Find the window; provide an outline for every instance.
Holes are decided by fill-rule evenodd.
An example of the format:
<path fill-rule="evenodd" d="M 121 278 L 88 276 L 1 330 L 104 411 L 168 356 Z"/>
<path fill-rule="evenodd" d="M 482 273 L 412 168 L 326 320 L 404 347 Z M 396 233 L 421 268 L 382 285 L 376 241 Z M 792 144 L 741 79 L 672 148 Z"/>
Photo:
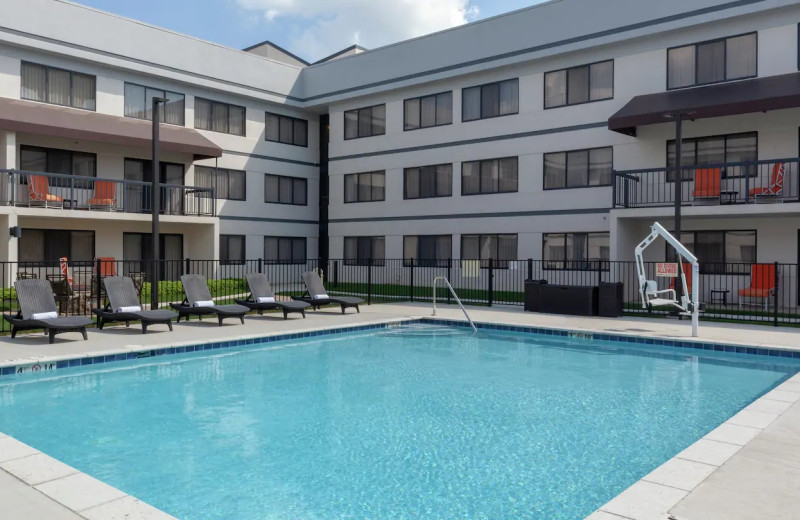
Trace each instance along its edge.
<path fill-rule="evenodd" d="M 202 166 L 195 166 L 195 182 L 198 187 L 214 188 L 215 198 L 220 199 L 235 200 L 242 201 L 246 200 L 246 172 L 244 171 Z"/>
<path fill-rule="evenodd" d="M 277 114 L 266 112 L 266 124 L 265 137 L 267 141 L 277 142 L 285 144 L 307 147 L 308 143 L 308 122 L 305 120 Z"/>
<path fill-rule="evenodd" d="M 364 266 L 368 265 L 379 266 L 385 265 L 385 237 L 344 237 L 344 261 L 345 265 L 357 265 Z"/>
<path fill-rule="evenodd" d="M 385 171 L 353 174 L 344 175 L 344 203 L 362 202 L 381 201 L 385 200 Z"/>
<path fill-rule="evenodd" d="M 452 257 L 452 239 L 451 235 L 421 235 L 419 236 L 404 236 L 404 241 L 403 256 L 405 265 L 411 265 L 410 260 L 414 260 L 414 266 L 426 266 L 430 267 L 439 266 L 448 266 L 449 261 Z"/>
<path fill-rule="evenodd" d="M 410 130 L 452 124 L 452 91 L 439 94 L 408 99 L 404 100 L 404 130 Z"/>
<path fill-rule="evenodd" d="M 96 80 L 95 76 L 55 68 L 26 62 L 22 62 L 21 69 L 21 98 L 24 99 L 94 111 L 96 107 Z"/>
<path fill-rule="evenodd" d="M 19 262 L 26 262 L 53 264 L 57 265 L 60 257 L 67 257 L 70 262 L 92 262 L 95 257 L 95 231 L 75 231 L 31 229 L 23 228 L 19 243 Z"/>
<path fill-rule="evenodd" d="M 461 235 L 461 260 L 480 260 L 481 267 L 488 267 L 490 258 L 493 262 L 493 267 L 504 268 L 508 268 L 508 261 L 515 261 L 517 257 L 517 241 L 518 239 L 516 234 L 478 234 L 474 235 Z"/>
<path fill-rule="evenodd" d="M 518 191 L 518 157 L 495 159 L 467 162 L 462 163 L 462 195 L 469 195 L 514 192 Z"/>
<path fill-rule="evenodd" d="M 97 177 L 96 164 L 96 154 L 22 145 L 20 149 L 20 168 L 24 171 L 92 177 Z M 68 178 L 49 178 L 50 187 L 69 187 L 73 184 L 75 188 L 88 189 L 93 188 L 93 181 L 86 181 L 78 180 L 72 181 Z"/>
<path fill-rule="evenodd" d="M 757 33 L 748 34 L 668 49 L 668 89 L 673 89 L 753 77 L 757 76 Z"/>
<path fill-rule="evenodd" d="M 246 239 L 245 235 L 220 235 L 220 242 L 219 257 L 221 265 L 244 265 L 245 261 L 245 249 Z"/>
<path fill-rule="evenodd" d="M 600 62 L 546 73 L 544 78 L 545 98 L 545 109 L 609 99 L 613 99 L 614 67 L 613 60 Z"/>
<path fill-rule="evenodd" d="M 125 83 L 124 116 L 129 117 L 148 120 L 152 121 L 152 100 L 156 97 L 168 99 L 161 110 L 160 119 L 163 123 L 184 126 L 185 121 L 185 96 L 182 94 L 129 83 Z"/>
<path fill-rule="evenodd" d="M 430 198 L 439 197 L 447 197 L 452 196 L 452 164 L 441 164 L 443 165 L 428 166 L 409 168 L 404 169 L 404 199 L 410 199 Z"/>
<path fill-rule="evenodd" d="M 613 164 L 613 149 L 609 147 L 601 148 L 544 154 L 544 189 L 580 188 L 594 186 L 607 186 L 611 184 Z"/>
<path fill-rule="evenodd" d="M 297 205 L 303 206 L 307 205 L 307 180 L 302 178 L 265 174 L 265 203 Z"/>
<path fill-rule="evenodd" d="M 245 107 L 218 102 L 196 97 L 195 100 L 195 128 L 241 136 L 246 136 L 246 111 Z"/>
<path fill-rule="evenodd" d="M 386 117 L 385 114 L 385 104 L 373 106 L 344 112 L 345 135 L 345 139 L 353 139 L 381 135 L 385 134 Z"/>
<path fill-rule="evenodd" d="M 517 78 L 494 83 L 462 89 L 462 122 L 470 121 L 515 114 L 519 113 L 519 81 Z"/>
<path fill-rule="evenodd" d="M 284 237 L 266 236 L 264 240 L 264 257 L 265 263 L 274 264 L 304 264 L 306 261 L 306 238 L 302 237 Z"/>
<path fill-rule="evenodd" d="M 745 274 L 750 273 L 750 265 L 756 262 L 756 231 L 752 230 L 742 231 L 707 231 L 681 232 L 681 241 L 698 259 L 701 274 Z M 666 260 L 676 262 L 674 249 L 666 245 Z"/>
<path fill-rule="evenodd" d="M 544 269 L 581 270 L 609 270 L 608 262 L 610 249 L 609 240 L 609 233 L 548 233 L 543 235 L 543 257 Z"/>
<path fill-rule="evenodd" d="M 682 141 L 681 157 L 682 167 L 710 165 L 724 165 L 728 163 L 739 163 L 756 161 L 758 157 L 758 134 L 755 132 L 684 139 Z M 722 178 L 732 178 L 757 175 L 757 168 L 753 165 L 734 165 L 722 167 Z M 670 139 L 667 143 L 667 168 L 675 168 L 675 141 Z M 683 169 L 683 180 L 692 180 L 694 176 L 694 169 Z M 667 182 L 675 182 L 675 172 L 670 169 L 667 176 Z"/>

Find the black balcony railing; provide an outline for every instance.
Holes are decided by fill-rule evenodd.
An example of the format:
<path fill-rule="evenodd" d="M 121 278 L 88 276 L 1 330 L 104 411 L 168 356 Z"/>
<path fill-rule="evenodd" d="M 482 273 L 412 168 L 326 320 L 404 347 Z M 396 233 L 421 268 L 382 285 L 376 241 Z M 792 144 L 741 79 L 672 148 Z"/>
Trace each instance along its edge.
<path fill-rule="evenodd" d="M 73 210 L 136 213 L 152 213 L 152 184 L 147 182 L 14 170 L 0 170 L 0 204 L 27 207 L 35 207 Z M 213 188 L 165 184 L 160 185 L 160 213 L 166 215 L 203 216 L 214 216 L 216 212 L 214 192 Z"/>
<path fill-rule="evenodd" d="M 795 202 L 800 200 L 800 183 L 798 179 L 798 158 L 791 158 L 682 167 L 681 205 L 714 205 Z M 613 208 L 642 208 L 674 205 L 676 193 L 675 186 L 676 172 L 674 168 L 657 168 L 638 170 L 615 171 L 613 177 Z"/>

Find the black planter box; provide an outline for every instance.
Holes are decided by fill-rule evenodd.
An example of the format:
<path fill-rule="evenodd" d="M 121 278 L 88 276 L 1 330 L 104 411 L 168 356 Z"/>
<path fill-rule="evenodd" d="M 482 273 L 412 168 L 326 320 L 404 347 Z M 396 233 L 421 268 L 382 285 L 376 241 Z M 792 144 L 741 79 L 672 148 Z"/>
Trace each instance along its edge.
<path fill-rule="evenodd" d="M 598 291 L 598 306 L 599 316 L 608 317 L 620 317 L 623 315 L 624 293 L 624 285 L 620 282 L 614 283 L 600 283 Z"/>

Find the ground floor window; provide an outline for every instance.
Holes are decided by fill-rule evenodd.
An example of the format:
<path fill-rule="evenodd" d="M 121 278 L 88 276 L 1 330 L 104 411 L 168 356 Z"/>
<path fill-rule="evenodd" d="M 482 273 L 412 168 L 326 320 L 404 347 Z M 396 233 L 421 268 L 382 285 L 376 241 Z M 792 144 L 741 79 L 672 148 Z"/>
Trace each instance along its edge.
<path fill-rule="evenodd" d="M 123 271 L 125 275 L 135 276 L 137 275 L 144 276 L 148 281 L 150 278 L 149 274 L 152 269 L 153 250 L 152 245 L 152 235 L 148 233 L 123 233 Z M 184 264 L 183 245 L 183 236 L 179 234 L 163 234 L 159 234 L 160 265 L 160 280 L 178 280 L 183 273 Z"/>
<path fill-rule="evenodd" d="M 60 258 L 65 257 L 71 262 L 92 262 L 95 256 L 95 231 L 85 231 L 48 230 L 23 228 L 19 243 L 19 262 L 45 264 L 58 264 Z"/>
<path fill-rule="evenodd" d="M 286 237 L 266 236 L 264 240 L 264 259 L 266 263 L 275 264 L 302 264 L 306 263 L 306 238 L 302 237 Z"/>
<path fill-rule="evenodd" d="M 489 260 L 495 261 L 492 267 L 504 268 L 508 268 L 508 261 L 515 261 L 517 258 L 517 244 L 518 238 L 516 234 L 475 234 L 473 235 L 461 235 L 461 260 L 481 260 L 481 267 L 489 267 Z"/>
<path fill-rule="evenodd" d="M 598 232 L 596 233 L 547 233 L 543 235 L 543 261 L 545 269 L 582 270 L 588 270 L 609 269 L 609 233 Z"/>
<path fill-rule="evenodd" d="M 702 231 L 682 232 L 680 241 L 698 258 L 701 274 L 749 274 L 751 264 L 756 263 L 756 230 L 740 230 L 738 231 Z M 666 252 L 666 261 L 675 261 L 675 250 L 667 245 Z"/>
<path fill-rule="evenodd" d="M 405 260 L 406 265 L 410 265 L 410 260 L 413 259 L 416 266 L 447 266 L 450 258 L 452 257 L 452 239 L 451 235 L 421 235 L 419 236 L 404 236 L 404 242 L 403 257 Z"/>
<path fill-rule="evenodd" d="M 385 237 L 379 236 L 373 236 L 369 237 L 344 237 L 344 261 L 345 265 L 371 265 L 380 266 L 385 265 Z"/>
<path fill-rule="evenodd" d="M 245 260 L 245 255 L 246 235 L 220 235 L 219 254 L 220 263 L 224 265 L 243 265 Z"/>

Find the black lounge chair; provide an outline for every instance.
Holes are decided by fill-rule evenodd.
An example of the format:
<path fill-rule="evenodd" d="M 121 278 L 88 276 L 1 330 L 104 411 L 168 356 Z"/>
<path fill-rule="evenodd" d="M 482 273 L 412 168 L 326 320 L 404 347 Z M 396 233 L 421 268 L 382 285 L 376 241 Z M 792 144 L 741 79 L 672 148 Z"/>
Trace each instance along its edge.
<path fill-rule="evenodd" d="M 218 318 L 220 327 L 226 318 L 239 318 L 244 324 L 244 315 L 249 311 L 248 307 L 236 304 L 230 305 L 215 305 L 204 276 L 193 274 L 181 275 L 181 279 L 186 297 L 181 304 L 170 303 L 170 306 L 180 313 L 176 322 L 180 322 L 181 317 L 186 317 L 188 322 L 190 315 L 197 315 L 201 321 L 203 315 L 215 314 Z"/>
<path fill-rule="evenodd" d="M 4 319 L 12 324 L 11 338 L 15 337 L 18 331 L 39 329 L 43 329 L 49 334 L 49 343 L 54 343 L 55 335 L 64 332 L 80 332 L 85 340 L 87 339 L 86 327 L 92 323 L 88 317 L 76 316 L 59 317 L 51 283 L 46 280 L 26 279 L 15 281 L 15 287 L 19 306 L 19 310 L 16 316 L 3 315 Z"/>
<path fill-rule="evenodd" d="M 287 319 L 289 313 L 300 313 L 305 318 L 305 311 L 311 304 L 301 301 L 294 300 L 284 301 L 276 301 L 274 292 L 266 275 L 258 273 L 247 273 L 246 278 L 251 294 L 246 300 L 236 299 L 236 303 L 247 307 L 251 310 L 258 311 L 259 315 L 263 315 L 263 311 L 279 309 L 283 312 L 284 319 Z"/>
<path fill-rule="evenodd" d="M 178 313 L 164 309 L 142 310 L 138 295 L 132 279 L 130 277 L 113 276 L 103 278 L 104 287 L 109 301 L 103 309 L 96 308 L 92 310 L 98 317 L 98 328 L 102 330 L 106 322 L 125 322 L 128 327 L 131 321 L 141 321 L 143 334 L 147 333 L 147 327 L 151 324 L 166 324 L 171 332 L 173 329 L 171 320 L 178 317 Z"/>
<path fill-rule="evenodd" d="M 340 305 L 342 314 L 345 313 L 346 308 L 354 308 L 360 313 L 359 305 L 365 302 L 362 298 L 354 297 L 340 296 L 332 297 L 328 295 L 322 281 L 316 272 L 303 272 L 302 277 L 307 289 L 306 295 L 292 298 L 296 300 L 305 302 L 311 305 L 314 310 L 329 304 L 336 304 Z"/>

